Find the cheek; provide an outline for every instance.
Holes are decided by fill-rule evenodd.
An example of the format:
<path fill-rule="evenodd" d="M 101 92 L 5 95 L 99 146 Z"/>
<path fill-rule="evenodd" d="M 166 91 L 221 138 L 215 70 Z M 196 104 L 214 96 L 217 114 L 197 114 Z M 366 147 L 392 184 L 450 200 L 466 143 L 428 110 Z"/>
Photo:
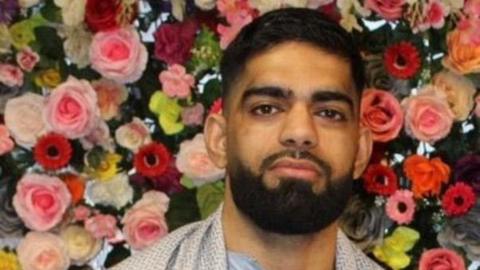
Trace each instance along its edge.
<path fill-rule="evenodd" d="M 319 142 L 320 152 L 319 157 L 323 159 L 329 163 L 332 167 L 332 176 L 335 177 L 343 176 L 348 173 L 352 170 L 356 155 L 357 148 L 356 141 L 357 139 L 345 132 L 346 133 L 339 134 L 341 133 L 329 134 L 320 137 Z"/>

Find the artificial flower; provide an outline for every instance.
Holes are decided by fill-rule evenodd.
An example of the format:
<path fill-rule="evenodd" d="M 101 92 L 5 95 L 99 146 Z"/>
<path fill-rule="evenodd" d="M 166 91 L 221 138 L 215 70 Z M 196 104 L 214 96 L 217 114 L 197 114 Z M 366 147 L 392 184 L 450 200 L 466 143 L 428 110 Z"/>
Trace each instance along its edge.
<path fill-rule="evenodd" d="M 144 193 L 141 199 L 134 204 L 125 214 L 122 220 L 123 225 L 123 232 L 127 242 L 134 250 L 141 250 L 152 245 L 168 233 L 168 227 L 165 218 L 165 213 L 167 212 L 169 205 L 169 198 L 164 193 L 157 191 L 149 191 Z"/>
<path fill-rule="evenodd" d="M 97 81 L 92 82 L 92 86 L 96 93 L 97 94 L 98 104 L 102 118 L 107 121 L 113 118 L 118 116 L 121 104 L 127 100 L 128 94 L 127 90 L 125 86 L 114 81 L 106 79 L 102 79 Z"/>
<path fill-rule="evenodd" d="M 421 66 L 421 60 L 420 55 L 418 50 L 411 42 L 407 41 L 403 41 L 398 43 L 388 46 L 385 51 L 384 56 L 384 62 L 386 69 L 390 75 L 400 79 L 409 79 L 413 77 L 419 70 Z"/>
<path fill-rule="evenodd" d="M 480 46 L 473 44 L 465 44 L 465 42 L 462 42 L 462 34 L 460 30 L 456 29 L 448 34 L 447 39 L 447 44 L 448 50 L 447 55 L 443 58 L 442 63 L 445 67 L 455 72 L 460 74 L 464 74 L 475 73 L 480 71 Z"/>
<path fill-rule="evenodd" d="M 30 270 L 67 270 L 70 265 L 70 261 L 65 243 L 59 236 L 49 233 L 31 231 L 22 239 L 17 248 L 18 259 L 23 269 Z"/>
<path fill-rule="evenodd" d="M 16 192 L 13 198 L 13 205 L 18 215 L 24 222 L 27 227 L 33 230 L 40 231 L 48 231 L 60 222 L 67 208 L 71 202 L 71 196 L 64 182 L 58 178 L 40 174 L 26 173 L 19 181 L 16 188 Z"/>
<path fill-rule="evenodd" d="M 367 192 L 380 195 L 387 196 L 391 195 L 397 190 L 398 186 L 397 176 L 391 168 L 381 164 L 370 164 L 367 168 L 362 177 L 364 181 L 363 180 L 363 185 Z"/>
<path fill-rule="evenodd" d="M 195 0 L 194 2 L 196 6 L 202 10 L 210 10 L 215 8 L 217 0 Z"/>
<path fill-rule="evenodd" d="M 439 195 L 442 185 L 448 182 L 451 173 L 450 167 L 439 158 L 437 157 L 430 160 L 425 157 L 418 155 L 411 155 L 405 159 L 403 166 L 404 172 L 406 176 L 413 184 L 412 190 L 416 198 L 427 196 Z"/>
<path fill-rule="evenodd" d="M 420 234 L 415 230 L 408 227 L 398 226 L 389 237 L 385 238 L 383 244 L 375 247 L 373 251 L 373 255 L 379 260 L 386 264 L 394 270 L 402 269 L 406 267 L 411 264 L 411 258 L 405 253 L 412 249 L 420 238 Z"/>
<path fill-rule="evenodd" d="M 172 98 L 176 97 L 181 98 L 186 98 L 190 96 L 190 89 L 194 86 L 195 80 L 193 76 L 187 73 L 185 67 L 177 64 L 172 64 L 174 65 L 169 66 L 167 70 L 163 71 L 159 74 L 159 79 L 162 85 L 163 91 L 168 97 Z"/>
<path fill-rule="evenodd" d="M 405 128 L 408 135 L 419 140 L 432 144 L 446 137 L 449 133 L 453 123 L 454 115 L 449 106 L 445 93 L 436 89 L 436 86 L 431 85 L 427 85 L 420 89 L 420 94 L 406 98 L 401 102 L 405 112 Z"/>
<path fill-rule="evenodd" d="M 79 202 L 83 200 L 85 189 L 85 179 L 79 175 L 73 174 L 66 174 L 61 176 L 62 181 L 63 180 L 67 187 L 71 195 L 72 203 L 73 205 L 77 205 Z"/>
<path fill-rule="evenodd" d="M 66 56 L 69 59 L 80 68 L 84 68 L 90 64 L 89 52 L 92 40 L 92 33 L 88 31 L 84 25 L 80 24 L 81 25 L 69 27 L 65 27 L 61 33 L 64 38 L 63 47 Z M 57 85 L 53 85 L 54 88 Z"/>
<path fill-rule="evenodd" d="M 470 1 L 465 1 L 465 2 L 463 10 L 464 13 L 473 17 L 480 17 L 480 1 L 476 0 L 468 0 Z"/>
<path fill-rule="evenodd" d="M 119 210 L 133 200 L 133 189 L 129 183 L 129 176 L 125 173 L 120 173 L 106 181 L 92 181 L 88 183 L 86 191 L 86 195 L 94 204 L 98 204 L 107 206 L 111 206 Z"/>
<path fill-rule="evenodd" d="M 227 20 L 230 26 L 227 26 L 220 24 L 217 27 L 217 31 L 220 35 L 220 45 L 222 49 L 226 49 L 226 48 L 234 39 L 243 27 L 252 22 L 254 18 L 251 14 L 252 13 L 245 10 L 241 10 L 237 13 L 233 13 L 228 15 Z"/>
<path fill-rule="evenodd" d="M 88 134 L 81 138 L 80 137 L 80 142 L 83 148 L 87 151 L 92 149 L 96 146 L 100 146 L 106 151 L 110 152 L 114 152 L 114 142 L 110 135 L 110 130 L 108 125 L 105 121 L 101 120 L 93 130 Z"/>
<path fill-rule="evenodd" d="M 187 126 L 197 126 L 202 125 L 203 121 L 203 117 L 205 112 L 204 106 L 200 103 L 196 103 L 195 105 L 188 107 L 184 108 L 181 115 L 182 121 L 183 124 Z"/>
<path fill-rule="evenodd" d="M 86 230 L 92 234 L 94 238 L 99 239 L 104 239 L 102 238 L 110 239 L 114 237 L 118 229 L 117 226 L 117 219 L 111 215 L 97 214 L 93 216 L 85 219 L 84 225 Z"/>
<path fill-rule="evenodd" d="M 197 35 L 194 46 L 191 51 L 192 57 L 191 55 L 190 64 L 193 68 L 192 74 L 196 74 L 201 71 L 211 69 L 211 68 L 215 69 L 219 66 L 222 53 L 220 46 L 213 31 L 206 27 L 202 27 L 201 31 Z"/>
<path fill-rule="evenodd" d="M 422 253 L 419 264 L 419 270 L 430 270 L 443 269 L 462 270 L 466 270 L 464 261 L 460 255 L 451 250 L 443 248 L 436 248 L 434 249 L 430 249 Z"/>
<path fill-rule="evenodd" d="M 362 124 L 369 128 L 372 132 L 374 141 L 387 142 L 397 137 L 403 125 L 403 111 L 396 97 L 386 91 L 372 88 L 364 90 L 362 95 L 361 108 L 361 120 Z"/>
<path fill-rule="evenodd" d="M 150 111 L 158 115 L 158 120 L 161 127 L 165 134 L 172 135 L 181 132 L 184 128 L 184 126 L 180 119 L 181 115 L 182 108 L 177 101 L 169 98 L 164 92 L 160 91 L 156 91 L 150 98 L 149 107 Z"/>
<path fill-rule="evenodd" d="M 420 31 L 424 31 L 430 28 L 439 29 L 443 27 L 445 23 L 445 19 L 449 14 L 450 11 L 448 6 L 442 1 L 436 0 L 428 0 L 423 10 L 423 19 L 421 23 L 417 26 Z"/>
<path fill-rule="evenodd" d="M 11 48 L 12 42 L 10 34 L 8 27 L 4 24 L 0 23 L 0 54 L 6 54 L 11 52 Z M 7 1 L 5 1 L 1 3 L 5 3 Z M 0 15 L 1 17 L 1 13 Z M 0 20 L 1 22 L 1 18 Z"/>
<path fill-rule="evenodd" d="M 475 205 L 476 199 L 475 193 L 472 187 L 462 182 L 458 182 L 449 187 L 445 192 L 442 199 L 442 207 L 445 212 L 448 216 L 456 216 L 463 215 L 466 213 Z"/>
<path fill-rule="evenodd" d="M 9 152 L 13 149 L 15 145 L 13 141 L 10 137 L 10 134 L 6 126 L 1 124 L 0 125 L 0 156 L 5 154 Z"/>
<path fill-rule="evenodd" d="M 76 139 L 89 134 L 97 127 L 100 113 L 97 103 L 97 97 L 94 90 L 88 81 L 77 79 L 71 75 L 67 81 L 57 86 L 47 100 L 44 112 L 44 118 L 52 130 L 57 133 L 61 134 L 70 139 Z"/>
<path fill-rule="evenodd" d="M 466 120 L 470 113 L 474 105 L 474 101 L 473 98 L 476 92 L 476 89 L 472 81 L 464 76 L 459 75 L 455 73 L 445 70 L 444 70 L 435 74 L 432 80 L 433 85 L 435 85 L 437 90 L 443 91 L 445 93 L 447 101 L 451 109 L 454 114 L 454 119 L 458 121 L 462 121 Z"/>
<path fill-rule="evenodd" d="M 128 25 L 135 17 L 137 12 L 136 9 L 136 1 L 108 0 L 87 0 L 85 16 L 85 21 L 88 26 L 93 32 L 106 31 Z"/>
<path fill-rule="evenodd" d="M 366 0 L 365 3 L 365 7 L 373 11 L 374 11 L 383 18 L 390 21 L 398 19 L 402 16 L 402 11 L 404 3 L 405 5 L 405 0 Z"/>
<path fill-rule="evenodd" d="M 88 207 L 84 205 L 79 205 L 73 208 L 73 220 L 76 221 L 85 221 L 92 213 L 92 212 L 89 207 Z"/>
<path fill-rule="evenodd" d="M 229 15 L 237 13 L 243 10 L 251 12 L 254 16 L 254 12 L 248 0 L 233 0 L 235 1 L 227 0 L 217 0 L 217 8 L 221 16 L 225 17 L 229 17 Z"/>
<path fill-rule="evenodd" d="M 225 170 L 217 167 L 215 165 L 208 155 L 203 134 L 199 133 L 192 139 L 183 141 L 180 145 L 180 149 L 177 155 L 176 164 L 178 170 L 193 181 L 194 185 L 198 186 L 218 180 L 225 176 Z"/>
<path fill-rule="evenodd" d="M 198 26 L 196 22 L 192 20 L 185 20 L 184 22 L 165 24 L 161 24 L 154 34 L 155 40 L 155 44 L 154 55 L 156 59 L 163 61 L 170 65 L 177 64 L 183 65 L 190 57 L 191 53 L 191 49 L 194 43 L 196 30 Z"/>
<path fill-rule="evenodd" d="M 73 152 L 72 147 L 70 143 L 64 136 L 57 134 L 53 133 L 49 133 L 39 138 L 34 148 L 34 157 L 37 162 L 44 168 L 48 170 L 56 170 L 61 168 L 67 166 L 72 156 Z"/>
<path fill-rule="evenodd" d="M 180 180 L 182 176 L 181 172 L 178 169 L 175 165 L 175 160 L 171 160 L 167 167 L 166 171 L 161 175 L 156 177 L 152 177 L 148 179 L 154 190 L 161 191 L 169 195 L 183 190 Z"/>
<path fill-rule="evenodd" d="M 30 147 L 34 145 L 39 137 L 43 135 L 46 131 L 47 127 L 42 117 L 44 108 L 44 97 L 40 95 L 32 93 L 26 93 L 26 94 L 8 100 L 5 109 L 4 115 L 5 123 L 16 143 L 23 146 Z"/>
<path fill-rule="evenodd" d="M 102 247 L 102 241 L 98 239 L 94 238 L 92 234 L 82 226 L 73 224 L 71 224 L 60 231 L 60 236 L 65 244 L 66 249 L 69 257 L 74 264 L 81 265 L 85 264 L 94 257 L 98 254 Z"/>
<path fill-rule="evenodd" d="M 146 47 L 141 41 L 139 35 L 135 29 L 131 28 L 120 28 L 109 31 L 103 32 L 97 32 L 94 36 L 90 48 L 90 60 L 92 68 L 98 72 L 104 77 L 122 83 L 131 83 L 137 81 L 142 75 L 148 60 L 148 53 Z"/>
<path fill-rule="evenodd" d="M 62 1 L 54 1 L 61 9 L 61 11 L 63 22 L 67 27 L 75 27 L 81 25 L 85 18 L 85 7 L 88 0 L 78 0 Z"/>
<path fill-rule="evenodd" d="M 260 13 L 261 14 L 263 14 L 267 12 L 281 8 L 291 7 L 304 8 L 307 6 L 308 0 L 282 0 L 278 1 L 264 0 L 250 0 L 249 3 L 253 8 L 257 9 Z"/>
<path fill-rule="evenodd" d="M 214 101 L 209 110 L 208 114 L 222 114 L 223 110 L 223 102 L 222 98 L 219 98 Z"/>
<path fill-rule="evenodd" d="M 24 75 L 21 69 L 16 66 L 8 64 L 1 64 L 0 62 L 0 83 L 10 87 L 20 87 L 23 85 L 24 81 Z"/>
<path fill-rule="evenodd" d="M 119 145 L 128 149 L 135 153 L 137 152 L 140 147 L 151 142 L 151 138 L 150 133 L 148 128 L 140 118 L 134 117 L 132 121 L 121 126 L 115 131 L 115 140 Z"/>
<path fill-rule="evenodd" d="M 39 61 L 40 59 L 39 55 L 35 52 L 29 47 L 26 47 L 16 54 L 16 61 L 19 66 L 24 70 L 29 72 L 32 71 L 35 66 Z"/>
<path fill-rule="evenodd" d="M 18 0 L 20 7 L 25 8 L 29 8 L 33 6 L 38 4 L 41 1 L 39 0 Z"/>
<path fill-rule="evenodd" d="M 17 256 L 16 257 L 15 253 L 2 250 L 0 250 L 0 269 L 5 270 L 19 270 L 21 269 L 20 266 Z"/>
<path fill-rule="evenodd" d="M 413 219 L 415 211 L 415 202 L 413 198 L 413 193 L 409 190 L 398 190 L 388 198 L 385 207 L 387 216 L 394 220 L 398 224 L 409 224 Z"/>
<path fill-rule="evenodd" d="M 19 11 L 19 2 L 16 0 L 7 0 L 0 2 L 0 24 L 8 24 L 12 21 Z"/>
<path fill-rule="evenodd" d="M 102 159 L 98 165 L 99 166 L 89 166 L 89 174 L 97 180 L 104 181 L 108 181 L 117 174 L 119 170 L 118 163 L 122 160 L 122 156 L 116 153 L 105 153 L 102 157 Z"/>
<path fill-rule="evenodd" d="M 156 142 L 152 142 L 152 143 L 142 146 L 139 150 L 134 157 L 134 166 L 138 173 L 144 176 L 150 177 L 154 177 L 162 175 L 166 170 L 167 166 L 171 159 L 171 155 L 168 150 L 163 144 Z"/>
<path fill-rule="evenodd" d="M 55 88 L 56 87 L 60 84 L 62 79 L 60 74 L 58 70 L 53 68 L 49 68 L 38 73 L 37 74 L 34 79 L 35 84 L 40 87 L 45 87 L 51 89 Z"/>
<path fill-rule="evenodd" d="M 36 40 L 34 32 L 35 28 L 42 25 L 46 23 L 46 21 L 41 15 L 37 15 L 18 22 L 11 25 L 9 29 L 11 38 L 12 44 L 16 49 L 21 49 L 27 46 L 32 42 Z"/>
<path fill-rule="evenodd" d="M 474 189 L 477 194 L 480 194 L 480 155 L 471 153 L 467 154 L 456 161 L 453 172 L 454 172 L 454 179 L 457 180 L 464 181 L 470 185 Z"/>
<path fill-rule="evenodd" d="M 477 95 L 475 98 L 475 106 L 474 113 L 477 118 L 480 118 L 480 95 Z"/>

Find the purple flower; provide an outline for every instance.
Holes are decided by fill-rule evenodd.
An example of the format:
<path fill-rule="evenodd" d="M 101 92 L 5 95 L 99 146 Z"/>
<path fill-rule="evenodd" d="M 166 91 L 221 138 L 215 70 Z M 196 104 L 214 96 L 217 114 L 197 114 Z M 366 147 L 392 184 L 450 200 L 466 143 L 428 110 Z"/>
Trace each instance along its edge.
<path fill-rule="evenodd" d="M 454 179 L 466 182 L 470 184 L 474 189 L 477 194 L 480 194 L 480 155 L 470 154 L 464 156 L 456 162 L 454 170 Z"/>
<path fill-rule="evenodd" d="M 0 23 L 3 23 L 8 24 L 11 22 L 18 12 L 19 8 L 18 1 L 16 0 L 4 0 L 0 1 Z"/>

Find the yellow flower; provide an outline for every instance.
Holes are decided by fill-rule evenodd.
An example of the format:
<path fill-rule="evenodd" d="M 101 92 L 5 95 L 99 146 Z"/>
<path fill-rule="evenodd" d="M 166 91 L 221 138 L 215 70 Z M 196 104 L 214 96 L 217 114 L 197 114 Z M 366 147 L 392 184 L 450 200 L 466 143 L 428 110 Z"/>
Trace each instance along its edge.
<path fill-rule="evenodd" d="M 99 165 L 95 168 L 90 167 L 88 170 L 90 175 L 96 179 L 99 180 L 104 181 L 109 180 L 119 172 L 118 163 L 121 161 L 122 157 L 121 155 L 114 153 L 106 153 L 102 161 L 100 161 Z"/>
<path fill-rule="evenodd" d="M 16 49 L 21 49 L 27 46 L 32 42 L 35 41 L 34 29 L 39 26 L 45 24 L 46 20 L 39 16 L 34 16 L 28 19 L 20 21 L 10 26 L 10 30 L 9 28 L 12 43 Z"/>
<path fill-rule="evenodd" d="M 15 254 L 13 253 L 1 250 L 0 251 L 0 269 L 3 270 L 19 270 L 21 269 L 17 258 Z"/>
<path fill-rule="evenodd" d="M 42 71 L 36 75 L 35 80 L 35 84 L 40 87 L 53 88 L 60 84 L 61 80 L 61 76 L 58 70 L 54 69 L 55 68 L 51 68 L 46 70 Z"/>
<path fill-rule="evenodd" d="M 152 96 L 149 103 L 149 109 L 154 113 L 158 115 L 158 119 L 159 123 L 165 134 L 172 135 L 180 132 L 185 128 L 180 118 L 182 110 L 182 107 L 178 104 L 176 100 L 171 99 L 167 96 L 161 91 L 156 91 Z"/>
<path fill-rule="evenodd" d="M 395 270 L 399 269 L 403 269 L 409 265 L 411 261 L 410 257 L 405 253 L 410 251 L 418 240 L 420 236 L 418 232 L 405 226 L 401 226 L 396 228 L 394 232 L 388 237 L 384 241 L 382 245 L 376 246 L 373 251 L 374 256 L 379 260 L 385 263 L 393 269 Z"/>

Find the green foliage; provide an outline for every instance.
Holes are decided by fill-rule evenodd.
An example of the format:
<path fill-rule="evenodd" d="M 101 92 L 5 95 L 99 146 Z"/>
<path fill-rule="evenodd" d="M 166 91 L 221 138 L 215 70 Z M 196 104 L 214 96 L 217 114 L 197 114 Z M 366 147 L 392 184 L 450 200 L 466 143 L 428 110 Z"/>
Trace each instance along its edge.
<path fill-rule="evenodd" d="M 201 217 L 203 220 L 216 210 L 223 200 L 224 196 L 224 192 L 225 186 L 223 181 L 217 181 L 212 183 L 204 185 L 198 188 L 197 197 L 198 206 L 200 211 Z"/>

